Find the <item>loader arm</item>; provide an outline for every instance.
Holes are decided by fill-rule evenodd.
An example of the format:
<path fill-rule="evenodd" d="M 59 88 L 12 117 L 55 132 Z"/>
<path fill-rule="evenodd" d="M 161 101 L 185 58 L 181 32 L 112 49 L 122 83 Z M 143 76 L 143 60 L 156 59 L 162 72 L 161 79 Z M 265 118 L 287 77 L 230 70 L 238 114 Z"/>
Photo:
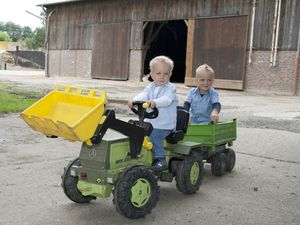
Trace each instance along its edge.
<path fill-rule="evenodd" d="M 101 141 L 108 128 L 110 128 L 123 134 L 129 137 L 130 149 L 130 154 L 131 158 L 137 158 L 140 154 L 144 138 L 146 134 L 144 128 L 135 125 L 130 123 L 125 122 L 121 120 L 115 118 L 115 112 L 112 110 L 105 110 L 107 111 L 103 114 L 106 118 L 102 124 L 99 124 L 92 138 L 91 137 L 91 142 L 94 144 L 99 144 Z"/>

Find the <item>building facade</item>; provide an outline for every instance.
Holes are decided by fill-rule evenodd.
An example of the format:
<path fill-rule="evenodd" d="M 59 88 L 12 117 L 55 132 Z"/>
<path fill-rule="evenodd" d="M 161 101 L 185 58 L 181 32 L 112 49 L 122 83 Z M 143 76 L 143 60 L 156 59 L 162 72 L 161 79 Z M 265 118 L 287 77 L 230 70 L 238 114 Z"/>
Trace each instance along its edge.
<path fill-rule="evenodd" d="M 48 76 L 67 76 L 119 80 L 141 80 L 143 76 L 149 73 L 148 66 L 150 59 L 158 55 L 166 55 L 174 60 L 175 65 L 171 81 L 184 83 L 188 86 L 195 86 L 195 70 L 197 66 L 206 63 L 214 68 L 216 74 L 215 87 L 229 89 L 266 91 L 300 95 L 299 65 L 300 1 L 296 0 L 128 0 L 78 0 L 41 5 L 46 8 L 47 19 L 46 46 L 46 72 Z"/>

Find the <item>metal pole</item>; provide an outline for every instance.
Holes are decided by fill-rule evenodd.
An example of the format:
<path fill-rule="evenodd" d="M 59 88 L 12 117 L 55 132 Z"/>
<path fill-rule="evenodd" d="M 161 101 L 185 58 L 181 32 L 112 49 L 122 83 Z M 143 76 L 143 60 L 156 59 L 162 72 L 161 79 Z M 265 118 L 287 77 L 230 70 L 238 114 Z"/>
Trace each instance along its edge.
<path fill-rule="evenodd" d="M 300 23 L 299 25 L 298 42 L 297 46 L 296 61 L 295 73 L 294 80 L 293 91 L 293 95 L 296 95 L 297 93 L 297 88 L 298 84 L 297 86 L 299 76 L 299 72 L 300 56 Z M 300 88 L 299 86 L 298 88 Z"/>
<path fill-rule="evenodd" d="M 18 65 L 18 60 L 19 50 L 19 46 L 16 46 L 16 56 L 15 65 Z"/>
<path fill-rule="evenodd" d="M 51 11 L 47 17 L 46 22 L 46 28 L 45 43 L 44 42 L 46 52 L 45 57 L 45 76 L 47 77 L 51 76 L 49 74 L 49 26 L 50 18 L 54 12 L 54 11 L 55 10 Z"/>
<path fill-rule="evenodd" d="M 253 0 L 252 5 L 252 11 L 251 26 L 250 40 L 249 53 L 249 58 L 248 60 L 249 64 L 252 63 L 253 46 L 253 43 L 254 29 L 255 14 L 256 6 L 256 0 Z"/>
<path fill-rule="evenodd" d="M 275 45 L 274 51 L 273 66 L 276 66 L 277 64 L 277 57 L 278 43 L 278 39 L 280 26 L 280 22 L 281 8 L 281 0 L 279 0 L 278 12 L 277 21 L 276 30 Z"/>
<path fill-rule="evenodd" d="M 275 8 L 274 19 L 273 25 L 272 38 L 271 54 L 270 61 L 270 66 L 274 65 L 273 64 L 274 54 L 275 36 L 276 28 L 277 21 L 278 5 L 278 0 L 276 0 Z"/>

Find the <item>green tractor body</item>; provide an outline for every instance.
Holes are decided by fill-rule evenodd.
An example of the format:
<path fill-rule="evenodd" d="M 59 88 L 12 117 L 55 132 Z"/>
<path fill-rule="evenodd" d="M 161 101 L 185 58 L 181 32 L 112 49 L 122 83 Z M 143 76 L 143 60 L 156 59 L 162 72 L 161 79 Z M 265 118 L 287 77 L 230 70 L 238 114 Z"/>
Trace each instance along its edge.
<path fill-rule="evenodd" d="M 150 169 L 153 162 L 151 149 L 153 144 L 148 139 L 153 129 L 152 124 L 144 122 L 144 118 L 154 118 L 158 115 L 158 111 L 155 107 L 153 112 L 148 113 L 143 102 L 135 102 L 136 109 L 131 110 L 139 116 L 139 120 L 126 122 L 115 118 L 114 110 L 105 110 L 106 100 L 106 94 L 99 91 L 72 87 L 66 87 L 59 85 L 54 91 L 26 110 L 20 116 L 35 130 L 49 136 L 60 136 L 71 141 L 83 141 L 79 157 L 70 162 L 65 168 L 62 177 L 62 185 L 64 192 L 69 199 L 77 203 L 87 203 L 97 198 L 106 198 L 113 194 L 113 201 L 118 211 L 123 215 L 129 218 L 138 218 L 146 216 L 155 206 L 159 197 L 159 190 L 158 181 L 172 182 L 175 177 L 177 190 L 185 194 L 192 194 L 198 191 L 202 182 L 204 162 L 211 164 L 211 173 L 216 176 L 222 176 L 226 171 L 230 172 L 234 168 L 235 162 L 235 153 L 230 147 L 236 138 L 236 120 L 228 121 L 215 124 L 201 125 L 188 125 L 189 113 L 179 107 L 177 111 L 177 129 L 166 138 L 164 145 L 168 167 L 165 171 L 155 172 Z"/>

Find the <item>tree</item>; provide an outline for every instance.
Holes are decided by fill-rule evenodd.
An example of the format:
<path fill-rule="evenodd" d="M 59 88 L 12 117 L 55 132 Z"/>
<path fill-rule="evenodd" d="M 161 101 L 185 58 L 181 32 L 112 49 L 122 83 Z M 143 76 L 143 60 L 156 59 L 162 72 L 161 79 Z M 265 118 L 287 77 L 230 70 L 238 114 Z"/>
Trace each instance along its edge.
<path fill-rule="evenodd" d="M 10 36 L 5 32 L 1 32 L 0 30 L 0 41 L 10 41 Z"/>
<path fill-rule="evenodd" d="M 22 36 L 22 30 L 21 26 L 16 24 L 12 22 L 7 22 L 5 25 L 5 30 L 10 36 L 12 40 L 13 41 L 15 42 L 19 40 Z"/>
<path fill-rule="evenodd" d="M 14 41 L 18 41 L 18 40 L 27 38 L 32 36 L 33 34 L 33 33 L 32 29 L 28 26 L 21 27 L 21 26 L 16 24 L 12 22 L 8 22 L 6 23 L 0 22 L 0 32 L 4 32 L 8 34 L 9 35 L 11 40 Z"/>
<path fill-rule="evenodd" d="M 32 29 L 28 26 L 24 26 L 22 29 L 22 38 L 24 39 L 28 37 L 30 37 L 34 34 L 33 33 Z"/>
<path fill-rule="evenodd" d="M 36 28 L 34 32 L 33 33 L 32 37 L 29 37 L 24 40 L 25 44 L 25 47 L 29 49 L 35 50 L 41 48 L 43 48 L 44 44 L 45 34 L 45 27 L 40 27 L 42 28 Z"/>
<path fill-rule="evenodd" d="M 0 22 L 0 31 L 5 31 L 5 26 L 4 22 Z"/>

